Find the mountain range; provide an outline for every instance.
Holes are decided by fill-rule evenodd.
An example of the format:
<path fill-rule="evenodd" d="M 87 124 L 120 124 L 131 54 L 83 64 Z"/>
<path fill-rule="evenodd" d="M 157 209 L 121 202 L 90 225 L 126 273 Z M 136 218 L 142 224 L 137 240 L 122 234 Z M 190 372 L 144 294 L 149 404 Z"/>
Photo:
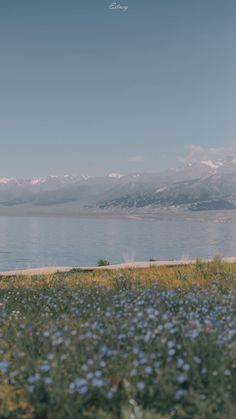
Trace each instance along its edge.
<path fill-rule="evenodd" d="M 223 159 L 213 160 L 205 160 L 193 163 L 188 163 L 177 169 L 173 169 L 152 173 L 133 173 L 124 175 L 117 173 L 111 173 L 106 176 L 95 177 L 66 175 L 62 176 L 50 176 L 38 178 L 23 179 L 0 177 L 0 209 L 7 209 L 14 208 L 15 212 L 29 208 L 57 208 L 61 207 L 65 210 L 73 208 L 73 212 L 86 211 L 112 212 L 116 210 L 129 211 L 140 211 L 148 209 L 155 212 L 159 209 L 183 208 L 189 211 L 236 209 L 236 156 L 229 156 Z"/>

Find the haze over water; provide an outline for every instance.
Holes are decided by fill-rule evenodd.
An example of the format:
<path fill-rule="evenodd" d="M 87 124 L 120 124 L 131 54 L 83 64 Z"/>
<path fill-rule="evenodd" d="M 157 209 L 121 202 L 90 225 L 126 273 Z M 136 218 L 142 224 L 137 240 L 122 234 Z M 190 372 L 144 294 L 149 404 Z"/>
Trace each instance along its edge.
<path fill-rule="evenodd" d="M 88 218 L 7 217 L 3 216 L 0 219 L 0 271 L 53 265 L 60 266 L 81 266 L 96 265 L 99 258 L 106 258 L 112 263 L 136 260 L 141 261 L 152 259 L 160 260 L 179 259 L 183 257 L 194 258 L 198 257 L 207 258 L 220 254 L 224 256 L 235 256 L 236 240 L 236 223 L 223 223 L 210 221 L 148 220 Z"/>

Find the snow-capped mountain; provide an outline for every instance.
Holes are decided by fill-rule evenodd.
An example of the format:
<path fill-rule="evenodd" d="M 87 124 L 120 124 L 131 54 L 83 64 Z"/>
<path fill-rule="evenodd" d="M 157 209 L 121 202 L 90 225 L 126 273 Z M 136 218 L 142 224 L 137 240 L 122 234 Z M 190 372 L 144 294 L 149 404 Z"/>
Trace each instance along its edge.
<path fill-rule="evenodd" d="M 0 178 L 0 184 L 7 185 L 5 184 L 13 183 L 17 183 L 17 180 L 15 178 L 1 177 Z"/>
<path fill-rule="evenodd" d="M 113 178 L 119 179 L 124 176 L 125 175 L 123 175 L 119 173 L 115 173 L 111 172 L 113 173 L 109 173 L 108 177 Z"/>
<path fill-rule="evenodd" d="M 209 167 L 214 170 L 214 169 L 218 169 L 219 167 L 223 165 L 222 161 L 219 160 L 215 162 L 211 160 L 207 160 L 203 161 L 200 161 L 200 163 L 205 165 Z"/>
<path fill-rule="evenodd" d="M 181 206 L 191 210 L 218 209 L 236 208 L 236 156 L 230 156 L 224 159 L 212 160 L 203 160 L 199 162 L 186 164 L 178 169 L 167 170 L 155 173 L 133 173 L 125 175 L 116 172 L 112 172 L 105 176 L 96 177 L 68 175 L 60 176 L 35 177 L 28 179 L 20 179 L 4 177 L 0 177 L 0 206 L 5 208 L 44 207 L 57 208 L 61 206 L 65 208 L 72 206 L 77 209 L 108 211 L 120 208 L 124 210 L 148 208 L 171 207 Z"/>

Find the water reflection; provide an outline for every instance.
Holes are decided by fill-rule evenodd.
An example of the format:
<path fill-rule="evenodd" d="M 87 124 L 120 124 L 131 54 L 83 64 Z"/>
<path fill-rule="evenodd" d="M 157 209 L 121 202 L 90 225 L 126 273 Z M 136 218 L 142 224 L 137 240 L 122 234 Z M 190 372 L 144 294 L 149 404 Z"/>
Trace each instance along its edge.
<path fill-rule="evenodd" d="M 207 258 L 219 254 L 227 256 L 236 255 L 236 223 L 219 223 L 211 221 L 171 221 L 122 219 L 80 218 L 12 217 L 1 217 L 0 219 L 0 270 L 12 269 L 53 265 L 67 265 L 76 266 L 96 264 L 98 259 L 104 257 L 115 263 L 131 260 L 147 260 L 151 257 L 160 260 L 178 259 L 184 255 L 190 258 L 203 257 Z"/>

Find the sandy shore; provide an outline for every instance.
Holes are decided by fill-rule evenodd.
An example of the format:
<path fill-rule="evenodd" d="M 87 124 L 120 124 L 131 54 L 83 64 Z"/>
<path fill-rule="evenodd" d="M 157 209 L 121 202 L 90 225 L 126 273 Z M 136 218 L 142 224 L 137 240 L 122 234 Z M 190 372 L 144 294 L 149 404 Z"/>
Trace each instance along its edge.
<path fill-rule="evenodd" d="M 163 266 L 177 266 L 191 264 L 195 264 L 197 260 L 181 259 L 182 260 L 164 261 L 157 261 L 149 262 L 151 261 L 137 262 L 130 262 L 99 267 L 98 266 L 92 267 L 94 266 L 73 267 L 63 266 L 52 266 L 36 268 L 28 269 L 21 270 L 7 271 L 0 272 L 0 275 L 5 276 L 24 275 L 28 275 L 32 276 L 33 275 L 52 274 L 58 272 L 68 272 L 73 269 L 80 269 L 81 271 L 104 270 L 128 269 L 133 268 L 143 268 Z M 224 262 L 231 263 L 236 263 L 236 257 L 227 257 L 223 258 Z M 212 259 L 204 259 L 205 262 L 210 262 Z"/>

